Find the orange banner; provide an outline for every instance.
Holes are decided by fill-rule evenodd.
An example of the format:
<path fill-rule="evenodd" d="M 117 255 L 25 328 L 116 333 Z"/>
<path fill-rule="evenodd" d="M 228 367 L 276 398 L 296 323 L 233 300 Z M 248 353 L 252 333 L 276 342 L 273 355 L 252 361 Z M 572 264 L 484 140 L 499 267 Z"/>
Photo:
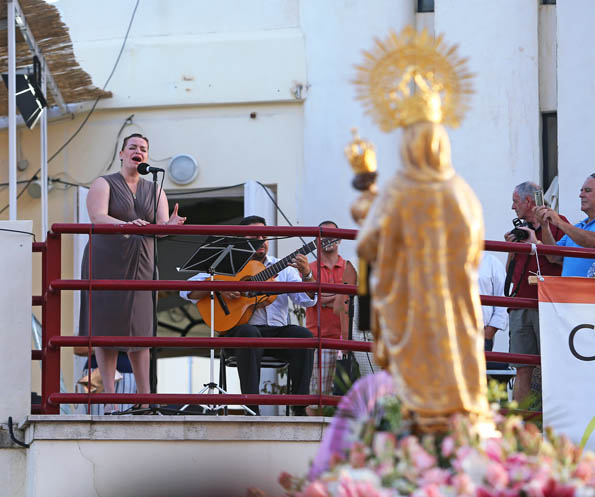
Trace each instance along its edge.
<path fill-rule="evenodd" d="M 595 303 L 595 278 L 571 277 L 561 277 L 545 276 L 543 282 L 538 282 L 538 294 L 540 302 L 570 303 L 585 304 L 590 304 Z"/>

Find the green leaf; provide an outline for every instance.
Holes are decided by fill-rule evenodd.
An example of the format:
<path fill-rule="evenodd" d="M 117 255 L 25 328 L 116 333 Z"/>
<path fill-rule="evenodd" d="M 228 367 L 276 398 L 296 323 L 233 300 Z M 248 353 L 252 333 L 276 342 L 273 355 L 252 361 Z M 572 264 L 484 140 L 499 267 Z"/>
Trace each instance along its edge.
<path fill-rule="evenodd" d="M 583 450 L 585 446 L 591 435 L 595 429 L 595 417 L 593 417 L 589 423 L 581 439 L 579 446 L 581 450 Z"/>

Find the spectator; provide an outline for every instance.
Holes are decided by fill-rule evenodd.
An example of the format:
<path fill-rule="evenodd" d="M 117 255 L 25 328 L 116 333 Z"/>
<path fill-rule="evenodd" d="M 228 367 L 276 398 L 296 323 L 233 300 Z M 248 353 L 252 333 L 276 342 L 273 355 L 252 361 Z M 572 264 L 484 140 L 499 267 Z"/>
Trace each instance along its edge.
<path fill-rule="evenodd" d="M 479 269 L 479 287 L 481 295 L 494 296 L 504 296 L 505 269 L 501 262 L 491 254 L 484 252 Z M 508 317 L 504 307 L 483 305 L 482 310 L 484 324 L 485 346 L 485 351 L 492 351 L 495 337 L 497 331 L 505 329 L 508 323 Z"/>
<path fill-rule="evenodd" d="M 559 216 L 554 210 L 544 206 L 535 209 L 535 214 L 540 223 L 545 226 L 544 235 L 542 243 L 550 245 L 556 244 L 565 247 L 580 247 L 595 248 L 595 173 L 592 173 L 585 181 L 580 191 L 581 210 L 587 215 L 585 219 L 574 225 L 570 224 L 563 216 Z M 587 277 L 593 264 L 593 259 L 568 257 L 553 255 L 547 255 L 548 261 L 562 265 L 562 276 L 570 276 Z M 561 230 L 565 235 L 556 242 L 553 230 Z"/>
<path fill-rule="evenodd" d="M 537 286 L 529 285 L 528 278 L 531 274 L 536 274 L 538 270 L 537 258 L 542 275 L 560 276 L 561 272 L 561 267 L 548 261 L 547 257 L 539 255 L 537 257 L 528 254 L 510 253 L 507 264 L 507 280 L 505 286 L 505 294 L 513 297 L 537 299 Z M 529 225 L 506 233 L 504 237 L 507 242 L 528 242 L 532 240 L 542 240 L 543 231 L 534 211 L 535 204 L 534 192 L 541 188 L 533 182 L 525 182 L 514 188 L 512 208 L 516 213 L 518 218 L 526 221 Z M 540 355 L 539 318 L 537 309 L 517 309 L 509 308 L 510 353 Z M 529 395 L 534 366 L 516 363 L 511 365 L 516 367 L 516 377 L 513 389 L 513 399 L 520 402 Z M 563 237 L 563 232 L 555 226 L 551 235 L 557 240 Z M 526 231 L 525 237 L 519 237 L 520 232 L 516 230 Z M 512 291 L 508 286 L 509 280 L 512 284 Z"/>
<path fill-rule="evenodd" d="M 336 338 L 349 339 L 348 295 L 324 293 L 320 297 L 320 330 L 322 338 Z M 340 239 L 323 247 L 320 254 L 320 282 L 325 283 L 343 283 L 356 285 L 356 271 L 352 264 L 341 257 L 339 251 Z M 322 378 L 321 389 L 323 396 L 332 394 L 333 381 L 335 373 L 338 350 L 322 349 L 322 365 L 320 369 Z M 318 335 L 318 311 L 317 306 L 306 308 L 306 326 L 316 338 Z M 318 352 L 315 350 L 313 371 L 310 383 L 310 394 L 317 394 L 319 390 Z M 313 277 L 318 281 L 318 261 L 309 264 Z M 318 225 L 323 227 L 338 228 L 337 224 L 332 221 L 324 221 Z"/>

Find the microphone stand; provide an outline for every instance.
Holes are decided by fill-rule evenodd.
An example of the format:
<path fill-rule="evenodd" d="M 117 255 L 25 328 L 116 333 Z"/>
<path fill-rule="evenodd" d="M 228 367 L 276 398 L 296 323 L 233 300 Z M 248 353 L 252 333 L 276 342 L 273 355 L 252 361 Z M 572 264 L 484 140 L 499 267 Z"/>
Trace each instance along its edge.
<path fill-rule="evenodd" d="M 157 360 L 155 348 L 150 348 L 150 389 L 151 393 L 157 393 Z M 157 171 L 151 171 L 153 179 L 152 178 L 153 186 L 153 224 L 157 225 L 156 218 L 159 199 L 157 197 Z M 152 277 L 153 281 L 157 281 L 158 256 L 157 239 L 157 235 L 153 234 L 153 250 L 154 254 L 153 259 L 153 273 Z M 154 288 L 152 291 L 153 317 L 153 337 L 157 337 L 157 293 Z"/>

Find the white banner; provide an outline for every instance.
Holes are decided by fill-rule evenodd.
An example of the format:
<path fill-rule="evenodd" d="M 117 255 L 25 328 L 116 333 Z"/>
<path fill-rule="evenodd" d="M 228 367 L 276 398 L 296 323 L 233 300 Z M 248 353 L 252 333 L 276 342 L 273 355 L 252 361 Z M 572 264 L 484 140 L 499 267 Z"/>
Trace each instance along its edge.
<path fill-rule="evenodd" d="M 539 303 L 544 427 L 551 426 L 557 433 L 567 435 L 575 444 L 580 442 L 590 421 L 595 415 L 595 279 L 591 278 L 545 277 L 545 281 L 539 283 Z M 595 435 L 587 443 L 588 449 L 595 450 Z"/>

